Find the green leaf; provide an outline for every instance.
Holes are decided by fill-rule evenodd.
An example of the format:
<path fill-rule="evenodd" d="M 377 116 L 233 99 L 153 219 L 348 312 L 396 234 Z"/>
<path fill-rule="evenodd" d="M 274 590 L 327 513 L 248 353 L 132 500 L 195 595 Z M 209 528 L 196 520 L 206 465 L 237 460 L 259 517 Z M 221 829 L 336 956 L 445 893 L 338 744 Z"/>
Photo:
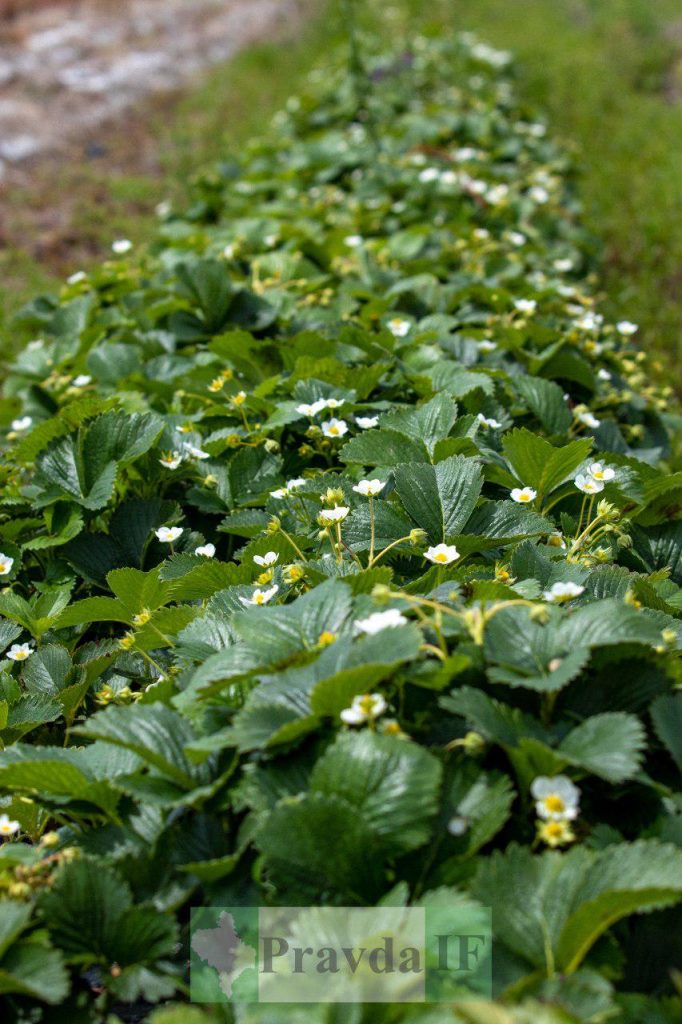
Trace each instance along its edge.
<path fill-rule="evenodd" d="M 389 429 L 406 435 L 414 440 L 425 444 L 430 455 L 433 456 L 435 448 L 439 441 L 447 438 L 457 418 L 457 404 L 445 394 L 438 394 L 429 401 L 413 409 L 405 409 L 386 415 L 382 419 L 382 430 Z M 400 460 L 404 461 L 404 454 Z"/>
<path fill-rule="evenodd" d="M 85 963 L 96 961 L 109 965 L 115 963 L 122 966 L 153 961 L 172 952 L 176 937 L 176 927 L 173 920 L 150 907 L 133 906 L 130 888 L 112 867 L 92 857 L 82 856 L 62 867 L 52 888 L 43 894 L 39 901 L 40 911 L 55 941 L 71 957 Z"/>
<path fill-rule="evenodd" d="M 654 840 L 641 840 L 631 844 L 614 844 L 599 852 L 585 875 L 572 903 L 572 912 L 561 931 L 556 947 L 557 965 L 568 973 L 576 969 L 599 937 L 615 923 L 630 914 L 664 907 L 678 902 L 682 897 L 682 851 L 672 845 L 660 843 Z"/>
<path fill-rule="evenodd" d="M 197 769 L 189 764 L 183 748 L 192 741 L 194 735 L 188 721 L 164 705 L 156 703 L 151 705 L 111 707 L 98 713 L 72 731 L 76 734 L 122 747 L 133 752 L 164 775 L 185 789 L 195 788 L 201 776 Z"/>
<path fill-rule="evenodd" d="M 521 484 L 535 489 L 538 493 L 538 503 L 542 502 L 544 497 L 569 478 L 586 459 L 592 446 L 592 439 L 582 438 L 571 442 L 559 448 L 554 447 L 547 441 L 524 428 L 517 428 L 504 435 L 503 442 L 504 453 Z"/>
<path fill-rule="evenodd" d="M 681 772 L 682 770 L 682 692 L 677 692 L 673 694 L 660 696 L 651 707 L 651 716 L 658 738 L 667 748 Z"/>
<path fill-rule="evenodd" d="M 82 427 L 78 432 L 52 442 L 36 461 L 38 481 L 57 490 L 56 494 L 68 496 L 87 509 L 96 510 L 105 506 L 111 496 L 119 465 L 134 460 L 149 449 L 161 432 L 163 425 L 161 420 L 153 414 L 126 414 L 121 409 L 103 414 L 86 427 Z"/>
<path fill-rule="evenodd" d="M 456 840 L 460 849 L 459 856 L 471 857 L 497 834 L 509 818 L 515 793 L 508 776 L 491 774 L 480 771 L 477 766 L 467 764 L 457 766 L 448 785 L 448 813 L 465 819 L 467 827 L 462 837 Z"/>
<path fill-rule="evenodd" d="M 424 749 L 395 737 L 380 735 L 367 730 L 356 733 L 342 733 L 317 762 L 313 770 L 310 785 L 312 791 L 331 797 L 339 797 L 355 808 L 358 815 L 379 839 L 388 852 L 395 854 L 417 848 L 427 842 L 436 810 L 441 776 L 441 764 Z"/>
<path fill-rule="evenodd" d="M 132 616 L 143 611 L 154 611 L 170 601 L 174 590 L 174 581 L 161 581 L 160 576 L 160 566 L 148 572 L 144 572 L 131 568 L 127 568 L 114 570 L 107 575 L 107 582 L 118 600 L 123 604 Z"/>
<path fill-rule="evenodd" d="M 31 908 L 30 904 L 10 899 L 3 899 L 2 914 L 0 918 L 0 961 L 14 940 L 26 929 L 31 917 Z"/>
<path fill-rule="evenodd" d="M 667 906 L 682 898 L 682 852 L 671 845 L 643 840 L 632 844 L 620 843 L 609 846 L 597 853 L 579 846 L 563 854 L 551 852 L 536 857 L 528 849 L 513 845 L 503 853 L 497 852 L 481 863 L 472 886 L 472 895 L 483 903 L 495 907 L 494 928 L 497 939 L 520 957 L 534 966 L 549 970 L 553 967 L 569 974 L 576 970 L 599 937 L 612 925 L 629 914 Z"/>
<path fill-rule="evenodd" d="M 110 815 L 114 814 L 119 797 L 109 784 L 96 778 L 82 752 L 53 747 L 37 747 L 15 743 L 11 748 L 0 752 L 0 786 L 10 791 L 28 795 L 42 803 L 52 806 L 71 805 L 73 809 L 82 808 L 87 812 L 92 813 L 93 808 Z"/>
<path fill-rule="evenodd" d="M 426 464 L 399 465 L 395 471 L 396 490 L 405 509 L 416 524 L 427 532 L 430 541 L 434 544 L 447 540 L 461 532 L 475 508 L 483 482 L 482 473 L 478 462 L 463 456 L 453 456 L 433 466 Z"/>
<path fill-rule="evenodd" d="M 256 842 L 262 853 L 269 877 L 276 890 L 297 901 L 323 898 L 363 905 L 378 898 L 381 891 L 383 871 L 378 852 L 379 841 L 354 807 L 338 797 L 316 792 L 283 799 L 263 821 L 256 836 Z"/>
<path fill-rule="evenodd" d="M 642 752 L 646 744 L 646 736 L 642 725 L 636 716 L 619 712 L 608 712 L 590 717 L 570 732 L 558 746 L 557 752 L 570 763 L 581 767 L 613 783 L 618 783 L 635 776 L 639 770 Z"/>
<path fill-rule="evenodd" d="M 0 994 L 10 994 L 23 996 L 29 999 L 56 1005 L 66 999 L 70 986 L 68 973 L 64 964 L 62 954 L 37 937 L 15 943 L 0 961 Z"/>
<path fill-rule="evenodd" d="M 571 427 L 572 417 L 564 396 L 563 389 L 555 382 L 536 377 L 518 375 L 514 380 L 514 386 L 521 397 L 546 430 L 550 433 L 565 433 Z"/>
<path fill-rule="evenodd" d="M 55 624 L 55 628 L 59 629 L 96 622 L 117 622 L 128 624 L 132 622 L 132 614 L 122 602 L 114 598 L 102 597 L 94 597 L 78 601 L 68 607 L 60 616 Z"/>
<path fill-rule="evenodd" d="M 403 462 L 425 463 L 429 461 L 427 449 L 423 442 L 413 439 L 406 434 L 390 429 L 380 429 L 370 430 L 352 439 L 343 446 L 339 454 L 341 461 L 348 463 L 356 463 L 368 466 L 386 466 L 391 467 Z"/>

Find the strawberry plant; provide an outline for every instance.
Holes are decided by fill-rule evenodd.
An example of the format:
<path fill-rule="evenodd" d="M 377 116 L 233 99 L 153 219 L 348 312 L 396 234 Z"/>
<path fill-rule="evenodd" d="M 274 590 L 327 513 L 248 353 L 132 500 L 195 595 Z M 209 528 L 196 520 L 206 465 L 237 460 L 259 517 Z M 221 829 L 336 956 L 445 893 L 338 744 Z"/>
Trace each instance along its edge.
<path fill-rule="evenodd" d="M 162 210 L 158 238 L 143 253 L 117 241 L 111 261 L 71 277 L 58 297 L 38 298 L 21 316 L 35 337 L 11 366 L 0 408 L 4 430 L 0 501 L 0 789 L 0 886 L 5 899 L 0 934 L 0 992 L 11 1020 L 127 1020 L 131 1005 L 153 1013 L 152 1021 L 259 1020 L 255 1008 L 209 1015 L 185 1007 L 189 907 L 207 905 L 394 905 L 463 897 L 494 909 L 495 1001 L 430 1011 L 413 1006 L 357 1008 L 353 1021 L 548 1022 L 679 1021 L 674 969 L 682 892 L 679 651 L 682 639 L 682 475 L 670 389 L 652 384 L 631 322 L 605 323 L 590 289 L 593 245 L 581 222 L 570 160 L 516 99 L 507 57 L 465 34 L 453 40 L 416 39 L 408 52 L 367 54 L 365 83 L 328 67 L 250 149 L 197 179 L 186 211 Z M 322 1006 L 302 1019 L 281 1008 L 277 1020 L 337 1020 Z"/>

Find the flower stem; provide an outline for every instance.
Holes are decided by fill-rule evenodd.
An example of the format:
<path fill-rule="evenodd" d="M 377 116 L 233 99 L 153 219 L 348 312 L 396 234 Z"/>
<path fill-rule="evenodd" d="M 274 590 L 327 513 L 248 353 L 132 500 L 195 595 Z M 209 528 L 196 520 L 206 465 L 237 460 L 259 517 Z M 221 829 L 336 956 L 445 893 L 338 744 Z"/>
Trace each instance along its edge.
<path fill-rule="evenodd" d="M 370 533 L 369 565 L 371 565 L 374 559 L 375 537 L 375 521 L 374 498 L 370 495 L 369 500 Z"/>

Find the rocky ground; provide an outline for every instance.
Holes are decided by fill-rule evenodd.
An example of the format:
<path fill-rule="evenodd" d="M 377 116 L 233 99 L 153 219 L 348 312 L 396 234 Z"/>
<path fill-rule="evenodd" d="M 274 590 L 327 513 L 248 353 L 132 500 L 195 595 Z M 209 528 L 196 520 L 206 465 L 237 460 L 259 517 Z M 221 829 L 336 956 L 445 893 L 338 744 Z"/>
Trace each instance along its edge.
<path fill-rule="evenodd" d="M 64 148 L 76 137 L 113 118 L 119 118 L 149 94 L 179 89 L 206 66 L 224 61 L 254 40 L 267 36 L 299 17 L 299 0 L 50 0 L 0 0 L 0 181 L 11 182 L 21 179 L 26 161 Z"/>

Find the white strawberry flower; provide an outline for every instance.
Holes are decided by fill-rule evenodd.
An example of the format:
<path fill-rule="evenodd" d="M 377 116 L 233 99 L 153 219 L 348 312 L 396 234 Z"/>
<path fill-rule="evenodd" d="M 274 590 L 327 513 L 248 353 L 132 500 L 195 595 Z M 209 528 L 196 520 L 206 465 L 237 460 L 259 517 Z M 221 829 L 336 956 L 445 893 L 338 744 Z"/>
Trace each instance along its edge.
<path fill-rule="evenodd" d="M 409 332 L 411 328 L 411 322 L 400 317 L 396 317 L 388 321 L 388 330 L 396 337 L 401 338 L 406 336 Z"/>
<path fill-rule="evenodd" d="M 402 613 L 397 609 L 386 609 L 388 610 L 372 613 L 366 618 L 356 622 L 357 628 L 362 632 L 369 635 L 373 635 L 387 628 L 395 628 L 406 624 L 408 621 Z"/>
<path fill-rule="evenodd" d="M 350 725 L 362 725 L 377 718 L 387 710 L 387 703 L 384 697 L 377 693 L 356 696 L 353 700 L 351 706 L 341 711 L 340 716 L 343 722 Z"/>
<path fill-rule="evenodd" d="M 607 382 L 611 380 L 612 376 L 611 372 L 604 368 L 600 368 L 597 373 L 597 376 L 599 380 Z"/>
<path fill-rule="evenodd" d="M 82 282 L 87 279 L 87 274 L 83 271 L 77 271 L 69 276 L 67 279 L 67 284 L 74 285 Z"/>
<path fill-rule="evenodd" d="M 267 568 L 273 566 L 278 561 L 279 555 L 276 551 L 267 551 L 264 556 L 256 555 L 253 556 L 253 560 L 255 564 L 263 568 Z"/>
<path fill-rule="evenodd" d="M 542 820 L 567 821 L 573 820 L 577 817 L 579 810 L 580 791 L 568 777 L 561 775 L 549 778 L 542 776 L 535 778 L 531 785 L 531 793 L 536 801 L 536 812 Z"/>
<path fill-rule="evenodd" d="M 5 837 L 9 837 L 17 833 L 20 828 L 20 824 L 18 821 L 10 819 L 6 813 L 0 814 L 0 836 Z"/>
<path fill-rule="evenodd" d="M 325 437 L 332 438 L 339 438 L 344 436 L 348 430 L 348 426 L 345 420 L 338 419 L 334 417 L 327 421 L 321 424 L 322 431 Z"/>
<path fill-rule="evenodd" d="M 429 547 L 423 555 L 426 559 L 437 565 L 448 565 L 457 560 L 460 556 L 456 546 L 441 543 L 437 545 Z"/>
<path fill-rule="evenodd" d="M 509 241 L 516 247 L 521 247 L 526 244 L 526 236 L 519 232 L 513 231 L 509 231 L 506 236 Z"/>
<path fill-rule="evenodd" d="M 358 427 L 363 430 L 371 429 L 377 426 L 379 421 L 378 416 L 367 416 L 369 417 L 356 416 L 355 420 Z"/>
<path fill-rule="evenodd" d="M 31 416 L 26 416 L 12 420 L 11 427 L 13 431 L 20 432 L 27 430 L 31 426 L 33 421 Z"/>
<path fill-rule="evenodd" d="M 603 317 L 600 315 L 590 311 L 589 311 L 580 316 L 576 321 L 576 326 L 585 331 L 594 331 L 599 329 L 603 322 Z"/>
<path fill-rule="evenodd" d="M 599 493 L 604 489 L 604 483 L 590 476 L 582 474 L 578 474 L 575 479 L 575 484 L 578 489 L 584 493 L 592 495 Z"/>
<path fill-rule="evenodd" d="M 487 339 L 481 341 L 477 343 L 478 350 L 483 353 L 489 353 L 497 349 L 497 344 L 491 340 Z"/>
<path fill-rule="evenodd" d="M 256 589 L 250 598 L 241 597 L 242 603 L 249 605 L 262 606 L 268 603 L 275 595 L 279 589 L 277 585 L 274 585 L 266 590 Z"/>
<path fill-rule="evenodd" d="M 353 486 L 353 491 L 365 497 L 373 497 L 381 493 L 385 486 L 385 482 L 378 479 L 365 480 L 360 481 L 358 484 Z"/>
<path fill-rule="evenodd" d="M 215 546 L 211 542 L 201 546 L 196 547 L 194 554 L 199 557 L 214 558 L 216 550 Z"/>
<path fill-rule="evenodd" d="M 9 575 L 12 569 L 14 562 L 13 558 L 4 554 L 0 553 L 0 576 Z"/>
<path fill-rule="evenodd" d="M 601 421 L 588 410 L 583 411 L 581 410 L 574 410 L 574 416 L 579 422 L 591 429 L 596 429 L 601 425 Z"/>
<path fill-rule="evenodd" d="M 633 335 L 638 331 L 639 327 L 638 325 L 627 320 L 624 320 L 617 323 L 616 328 L 621 335 L 625 337 L 629 337 Z"/>
<path fill-rule="evenodd" d="M 183 459 L 182 454 L 176 451 L 164 453 L 159 460 L 161 465 L 170 470 L 175 470 L 182 463 Z"/>
<path fill-rule="evenodd" d="M 296 406 L 295 410 L 298 414 L 302 416 L 306 416 L 311 418 L 315 416 L 317 411 L 315 404 L 303 403 Z"/>
<path fill-rule="evenodd" d="M 325 525 L 342 522 L 346 518 L 349 512 L 349 507 L 341 506 L 337 506 L 331 509 L 323 509 L 319 514 L 319 520 Z"/>
<path fill-rule="evenodd" d="M 480 413 L 476 416 L 481 425 L 490 429 L 500 429 L 502 426 L 502 424 L 492 417 L 488 418 L 484 414 Z"/>
<path fill-rule="evenodd" d="M 561 273 L 569 272 L 573 269 L 574 265 L 572 259 L 568 258 L 561 258 L 554 260 L 553 265 L 556 270 Z"/>
<path fill-rule="evenodd" d="M 529 191 L 528 194 L 531 199 L 538 204 L 544 204 L 549 201 L 550 196 L 549 192 L 544 188 L 540 186 L 532 186 Z"/>
<path fill-rule="evenodd" d="M 128 239 L 117 239 L 112 244 L 112 251 L 118 255 L 123 255 L 131 251 L 133 247 L 133 243 Z"/>
<path fill-rule="evenodd" d="M 197 459 L 202 460 L 206 459 L 210 457 L 209 453 L 194 445 L 189 442 L 184 442 L 183 446 L 190 456 Z"/>
<path fill-rule="evenodd" d="M 447 827 L 449 833 L 455 837 L 459 837 L 465 834 L 468 830 L 470 825 L 469 821 L 465 816 L 457 815 L 450 820 Z"/>
<path fill-rule="evenodd" d="M 518 299 L 520 300 L 515 300 L 513 304 L 515 309 L 519 312 L 526 314 L 533 314 L 537 308 L 537 300 Z"/>
<path fill-rule="evenodd" d="M 355 248 L 359 247 L 363 244 L 363 240 L 362 236 L 355 234 L 357 235 L 350 235 L 345 237 L 344 240 L 345 245 L 351 248 Z"/>
<path fill-rule="evenodd" d="M 183 532 L 183 528 L 177 527 L 167 527 L 163 526 L 156 530 L 155 533 L 158 540 L 163 543 L 172 543 L 180 537 Z"/>
<path fill-rule="evenodd" d="M 341 399 L 333 397 L 331 397 L 323 400 L 320 400 L 322 408 L 335 409 L 339 408 L 345 403 L 345 399 Z"/>
<path fill-rule="evenodd" d="M 537 492 L 533 488 L 526 486 L 512 489 L 510 495 L 512 500 L 520 504 L 533 502 L 537 496 Z"/>
<path fill-rule="evenodd" d="M 561 603 L 579 596 L 584 592 L 585 587 L 569 581 L 565 582 L 558 581 L 554 583 L 549 589 L 543 592 L 542 596 L 545 601 L 556 603 Z"/>
<path fill-rule="evenodd" d="M 75 377 L 72 382 L 72 386 L 78 388 L 85 387 L 89 385 L 92 381 L 92 377 L 88 375 L 83 374 Z"/>
<path fill-rule="evenodd" d="M 614 479 L 616 474 L 613 468 L 605 466 L 600 462 L 595 462 L 588 467 L 588 474 L 594 479 L 599 481 L 608 482 Z"/>
<path fill-rule="evenodd" d="M 274 490 L 270 492 L 271 496 L 279 500 L 289 497 L 291 493 L 295 491 L 305 484 L 305 478 L 294 478 L 287 481 L 286 486 Z"/>
<path fill-rule="evenodd" d="M 17 662 L 25 661 L 32 653 L 31 645 L 27 642 L 12 645 L 7 653 L 5 658 Z"/>

